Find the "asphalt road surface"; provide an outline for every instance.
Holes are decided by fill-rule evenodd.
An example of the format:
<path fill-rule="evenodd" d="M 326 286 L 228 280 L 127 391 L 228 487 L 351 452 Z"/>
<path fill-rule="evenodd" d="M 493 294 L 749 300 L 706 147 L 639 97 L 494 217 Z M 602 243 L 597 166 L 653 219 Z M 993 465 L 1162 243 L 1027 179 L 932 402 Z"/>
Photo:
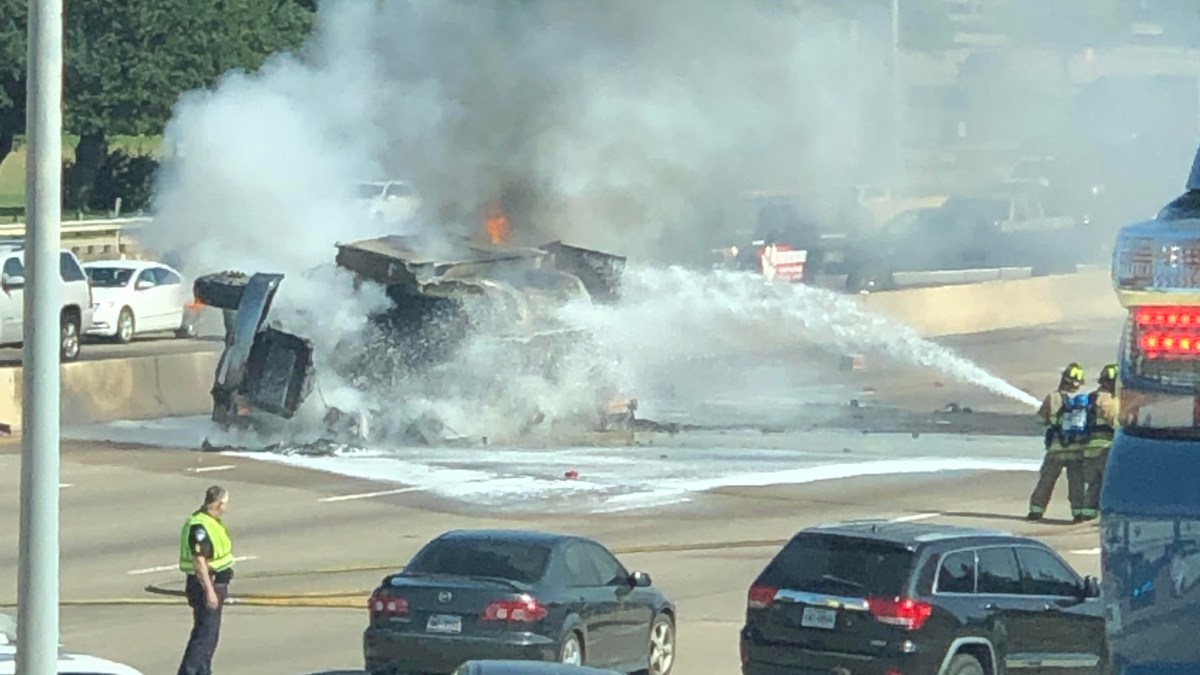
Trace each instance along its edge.
<path fill-rule="evenodd" d="M 219 351 L 223 344 L 223 326 L 220 315 L 206 309 L 197 325 L 197 338 L 181 339 L 168 332 L 138 335 L 128 344 L 118 344 L 103 338 L 84 336 L 78 360 L 87 361 L 201 351 Z M 18 345 L 0 348 L 0 367 L 20 366 L 22 360 L 22 348 Z"/>
<path fill-rule="evenodd" d="M 646 571 L 679 605 L 679 675 L 732 675 L 738 672 L 737 636 L 749 583 L 776 550 L 777 543 L 804 526 L 824 521 L 873 516 L 986 526 L 1039 537 L 1058 549 L 1083 574 L 1098 574 L 1098 531 L 1094 525 L 1071 525 L 1061 483 L 1051 504 L 1050 519 L 1033 525 L 1022 521 L 1035 476 L 1031 470 L 950 471 L 859 476 L 783 485 L 727 484 L 718 469 L 738 448 L 727 439 L 709 438 L 712 447 L 622 449 L 630 477 L 653 490 L 655 478 L 677 476 L 699 456 L 708 457 L 688 501 L 620 511 L 582 513 L 561 501 L 511 495 L 525 504 L 520 510 L 406 487 L 445 462 L 469 463 L 469 457 L 408 456 L 408 472 L 384 483 L 240 456 L 132 444 L 133 435 L 121 442 L 69 441 L 64 444 L 62 471 L 62 642 L 69 648 L 130 663 L 148 674 L 175 671 L 191 624 L 189 610 L 175 599 L 145 592 L 148 583 L 179 587 L 180 575 L 174 570 L 180 525 L 214 481 L 231 489 L 230 525 L 240 557 L 234 592 L 269 594 L 348 593 L 350 608 L 230 605 L 214 667 L 224 673 L 298 675 L 359 673 L 365 596 L 388 569 L 399 567 L 427 540 L 448 529 L 464 527 L 520 527 L 575 532 L 595 537 L 617 550 L 628 567 Z M 1065 362 L 1078 359 L 1091 373 L 1112 358 L 1119 323 L 1095 324 L 999 333 L 945 341 L 1019 387 L 1040 393 L 1054 386 Z M 887 406 L 920 417 L 952 400 L 1012 420 L 1028 419 L 1029 407 L 917 368 L 869 362 L 864 370 L 847 373 L 822 365 L 817 379 L 805 379 L 801 394 L 777 384 L 779 394 L 800 405 L 811 391 L 833 387 L 833 403 L 853 394 L 868 407 Z M 0 604 L 15 601 L 19 502 L 19 446 L 12 440 L 0 443 L 0 585 Z M 954 431 L 978 434 L 957 449 L 962 457 L 1038 457 L 1034 437 L 1008 436 L 986 416 L 954 426 Z M 565 450 L 526 450 L 521 459 L 482 453 L 471 468 L 478 472 L 544 472 L 547 480 L 560 470 Z M 934 453 L 951 454 L 952 440 L 906 436 L 890 447 L 896 461 Z M 754 447 L 775 444 L 797 453 L 796 467 L 820 465 L 809 437 L 764 434 Z M 687 381 L 660 408 L 666 412 L 703 404 L 713 385 L 694 390 Z M 772 475 L 788 458 L 749 455 L 738 458 Z M 880 436 L 850 453 L 889 454 L 888 437 Z M 592 449 L 574 459 L 604 466 L 609 451 Z M 747 413 L 728 403 L 713 407 L 732 417 Z M 188 445 L 178 440 L 167 426 L 161 445 Z M 751 409 L 772 397 L 747 398 Z M 826 465 L 846 463 L 832 451 Z M 778 423 L 778 408 L 761 417 Z M 813 364 L 788 365 L 810 372 Z"/>
<path fill-rule="evenodd" d="M 1030 472 L 869 477 L 796 486 L 718 489 L 689 504 L 634 513 L 574 515 L 447 512 L 416 493 L 382 494 L 379 484 L 204 453 L 140 449 L 71 443 L 63 456 L 61 590 L 62 641 L 68 648 L 130 663 L 147 674 L 174 672 L 191 626 L 187 606 L 143 590 L 149 583 L 178 588 L 180 575 L 173 571 L 180 525 L 211 483 L 220 482 L 232 492 L 228 521 L 241 557 L 233 590 L 244 593 L 352 593 L 351 608 L 228 606 L 215 665 L 218 672 L 272 675 L 357 673 L 361 667 L 360 638 L 366 615 L 363 599 L 389 566 L 401 567 L 422 543 L 447 529 L 466 527 L 517 527 L 568 531 L 593 536 L 619 551 L 643 546 L 655 551 L 620 555 L 629 568 L 648 571 L 679 607 L 678 675 L 737 674 L 737 636 L 749 583 L 777 548 L 755 544 L 750 540 L 782 540 L 806 525 L 843 518 L 877 516 L 994 527 L 1041 537 L 1064 553 L 1081 573 L 1098 573 L 1097 527 L 1068 525 L 1062 493 L 1052 502 L 1050 521 L 1029 525 L 1021 520 L 1033 476 Z M 0 450 L 0 522 L 13 524 L 0 532 L 0 581 L 6 604 L 15 600 L 19 475 L 16 443 L 9 443 Z M 687 550 L 689 544 L 726 543 L 717 549 Z M 371 569 L 358 572 L 317 572 L 341 567 Z"/>

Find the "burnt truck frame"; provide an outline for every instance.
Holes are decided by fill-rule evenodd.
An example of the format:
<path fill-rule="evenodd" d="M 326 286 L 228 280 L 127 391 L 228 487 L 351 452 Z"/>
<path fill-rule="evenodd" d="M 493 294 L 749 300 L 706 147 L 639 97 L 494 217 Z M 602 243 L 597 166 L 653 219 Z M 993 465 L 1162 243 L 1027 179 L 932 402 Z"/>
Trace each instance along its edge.
<path fill-rule="evenodd" d="M 626 258 L 553 241 L 538 247 L 487 246 L 464 242 L 459 258 L 443 262 L 418 255 L 410 238 L 394 235 L 336 245 L 335 265 L 354 274 L 356 285 L 365 280 L 383 285 L 394 306 L 383 316 L 368 317 L 387 332 L 418 328 L 428 319 L 431 307 L 458 304 L 463 296 L 501 286 L 517 293 L 532 290 L 554 292 L 564 286 L 578 286 L 596 303 L 610 304 L 619 300 L 619 282 Z M 193 288 L 197 301 L 225 312 L 226 346 L 218 363 L 211 392 L 213 403 L 212 419 L 223 428 L 250 426 L 255 410 L 291 420 L 314 387 L 314 346 L 310 340 L 266 325 L 270 309 L 285 274 L 228 271 L 197 277 Z M 451 336 L 449 350 L 416 356 L 434 362 L 447 357 L 456 343 Z M 548 351 L 539 340 L 518 338 L 512 344 L 522 343 L 537 351 Z"/>
<path fill-rule="evenodd" d="M 212 419 L 223 427 L 248 425 L 248 409 L 256 409 L 287 419 L 291 419 L 312 388 L 313 362 L 313 345 L 311 341 L 266 325 L 267 316 L 284 274 L 258 273 L 248 277 L 234 271 L 197 278 L 193 290 L 198 301 L 224 311 L 226 318 L 226 346 L 218 363 L 211 392 L 213 403 Z"/>

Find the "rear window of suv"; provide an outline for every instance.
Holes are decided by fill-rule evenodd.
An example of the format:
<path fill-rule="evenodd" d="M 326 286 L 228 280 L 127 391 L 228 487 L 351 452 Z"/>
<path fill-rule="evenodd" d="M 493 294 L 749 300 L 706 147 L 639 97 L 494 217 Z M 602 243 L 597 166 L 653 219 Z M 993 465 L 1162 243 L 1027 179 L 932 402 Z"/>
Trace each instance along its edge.
<path fill-rule="evenodd" d="M 784 589 L 858 596 L 873 595 L 893 596 L 903 594 L 913 561 L 913 552 L 898 544 L 858 538 L 812 534 L 801 534 L 794 538 L 780 551 L 763 572 L 760 583 Z"/>
<path fill-rule="evenodd" d="M 551 549 L 523 542 L 501 541 L 490 539 L 455 539 L 434 540 L 418 553 L 404 570 L 405 574 L 435 574 L 472 577 L 485 577 L 500 578 L 525 583 L 532 583 L 541 579 L 546 570 Z"/>

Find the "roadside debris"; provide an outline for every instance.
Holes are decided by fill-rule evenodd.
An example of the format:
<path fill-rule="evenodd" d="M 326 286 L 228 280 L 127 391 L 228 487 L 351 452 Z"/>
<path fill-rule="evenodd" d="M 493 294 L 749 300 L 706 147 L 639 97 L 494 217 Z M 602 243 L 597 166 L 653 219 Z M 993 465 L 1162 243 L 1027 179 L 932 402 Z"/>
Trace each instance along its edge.
<path fill-rule="evenodd" d="M 961 406 L 956 402 L 950 402 L 936 413 L 955 414 L 970 414 L 974 411 L 969 407 Z"/>

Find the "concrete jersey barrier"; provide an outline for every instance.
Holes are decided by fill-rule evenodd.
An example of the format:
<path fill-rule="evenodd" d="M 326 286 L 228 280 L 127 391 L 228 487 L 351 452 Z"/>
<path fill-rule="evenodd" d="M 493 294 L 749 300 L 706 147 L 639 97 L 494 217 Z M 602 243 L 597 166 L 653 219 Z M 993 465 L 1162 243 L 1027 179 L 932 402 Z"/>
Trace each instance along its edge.
<path fill-rule="evenodd" d="M 1123 317 L 1123 310 L 1113 297 L 1110 272 L 1106 270 L 1090 270 L 1074 274 L 884 292 L 863 296 L 863 303 L 868 309 L 911 326 L 926 338 L 1030 327 L 1058 323 Z"/>
<path fill-rule="evenodd" d="M 203 414 L 211 409 L 210 389 L 220 352 L 202 351 L 91 361 L 80 361 L 62 365 L 62 391 L 61 416 L 64 424 L 86 424 L 128 419 L 147 419 L 170 416 Z M 14 430 L 22 427 L 22 367 L 0 368 L 0 422 L 11 424 Z"/>
<path fill-rule="evenodd" d="M 1107 270 L 1096 270 L 1077 274 L 886 292 L 859 297 L 866 308 L 913 327 L 923 336 L 936 337 L 1124 316 L 1113 296 Z M 211 410 L 210 392 L 219 352 L 207 351 L 92 361 L 80 361 L 62 366 L 62 420 L 69 424 L 99 423 L 123 419 L 146 419 L 167 416 L 206 414 Z M 21 368 L 0 368 L 0 421 L 21 427 Z"/>

